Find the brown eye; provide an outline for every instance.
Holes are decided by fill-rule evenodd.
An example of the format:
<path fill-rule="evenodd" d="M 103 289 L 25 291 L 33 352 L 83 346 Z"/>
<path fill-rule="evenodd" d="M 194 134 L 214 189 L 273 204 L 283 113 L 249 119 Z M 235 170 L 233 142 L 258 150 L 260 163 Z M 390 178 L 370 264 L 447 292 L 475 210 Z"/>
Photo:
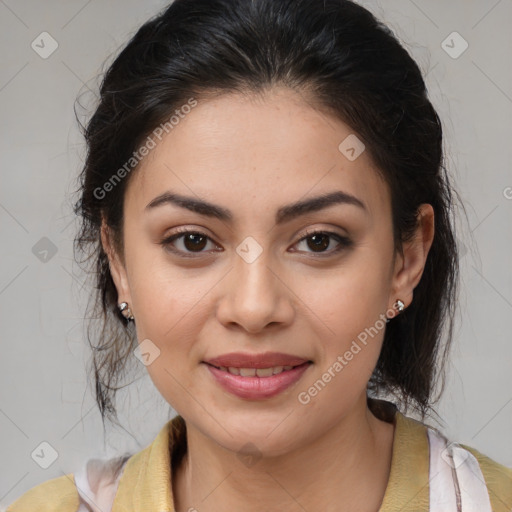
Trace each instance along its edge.
<path fill-rule="evenodd" d="M 210 238 L 205 234 L 201 232 L 189 230 L 183 230 L 166 238 L 161 241 L 161 245 L 167 250 L 174 253 L 177 253 L 186 257 L 194 253 L 201 254 L 204 250 Z M 176 247 L 178 241 L 181 242 L 182 247 Z"/>
<path fill-rule="evenodd" d="M 186 230 L 181 230 L 160 242 L 166 250 L 184 257 L 194 257 L 194 253 L 198 255 L 208 252 L 204 250 L 211 239 L 204 233 L 198 231 Z M 305 243 L 310 250 L 306 251 L 319 256 L 330 256 L 352 245 L 352 241 L 348 238 L 332 232 L 320 231 L 314 231 L 306 234 L 297 244 Z M 332 239 L 339 245 L 332 250 L 327 250 L 332 244 Z M 177 247 L 177 242 L 181 242 L 181 247 Z M 217 247 L 212 241 L 213 248 Z"/>
<path fill-rule="evenodd" d="M 313 249 L 315 251 L 319 250 L 320 251 L 327 249 L 329 245 L 330 241 L 330 237 L 323 233 L 319 233 L 321 234 L 316 234 L 309 237 L 305 240 L 308 240 L 308 247 Z"/>
<path fill-rule="evenodd" d="M 305 251 L 316 253 L 320 256 L 325 252 L 327 256 L 338 252 L 344 248 L 349 248 L 352 244 L 351 240 L 345 237 L 332 232 L 320 231 L 313 231 L 306 234 L 298 243 L 298 244 L 306 242 L 307 247 L 312 251 Z M 333 250 L 326 251 L 331 244 L 333 238 L 339 245 Z"/>
<path fill-rule="evenodd" d="M 183 242 L 186 249 L 193 251 L 197 250 L 201 251 L 205 247 L 207 238 L 201 234 L 197 233 L 191 233 L 183 235 Z"/>

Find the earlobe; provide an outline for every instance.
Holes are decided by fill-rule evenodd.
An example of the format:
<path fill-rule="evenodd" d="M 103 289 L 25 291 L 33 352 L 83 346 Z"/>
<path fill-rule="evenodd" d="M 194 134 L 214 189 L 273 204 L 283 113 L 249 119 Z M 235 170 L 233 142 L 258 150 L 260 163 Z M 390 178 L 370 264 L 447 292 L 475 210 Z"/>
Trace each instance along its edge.
<path fill-rule="evenodd" d="M 396 296 L 401 297 L 406 307 L 412 302 L 413 296 L 413 291 L 420 281 L 424 270 L 428 254 L 432 245 L 435 231 L 434 224 L 434 211 L 431 205 L 426 203 L 419 206 L 417 217 L 417 227 L 414 236 L 410 241 L 404 242 L 402 254 L 397 258 L 393 286 L 394 293 L 390 298 L 390 302 L 394 302 Z"/>

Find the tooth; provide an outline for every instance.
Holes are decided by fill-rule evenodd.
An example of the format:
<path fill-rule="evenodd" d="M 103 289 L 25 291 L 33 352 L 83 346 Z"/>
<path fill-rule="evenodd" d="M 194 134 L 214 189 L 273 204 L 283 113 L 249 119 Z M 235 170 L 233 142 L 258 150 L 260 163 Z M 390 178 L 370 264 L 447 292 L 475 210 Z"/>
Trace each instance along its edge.
<path fill-rule="evenodd" d="M 251 377 L 255 376 L 262 377 L 268 377 L 279 374 L 284 371 L 291 370 L 293 366 L 288 365 L 286 366 L 280 366 L 265 368 L 257 368 L 259 369 L 251 368 L 225 367 L 218 368 L 234 375 L 239 375 L 245 377 Z"/>
<path fill-rule="evenodd" d="M 273 375 L 273 368 L 262 368 L 260 369 L 256 369 L 256 375 L 259 377 L 268 377 Z"/>
<path fill-rule="evenodd" d="M 240 368 L 240 376 L 248 377 L 249 376 L 255 376 L 256 374 L 256 369 L 254 368 Z"/>

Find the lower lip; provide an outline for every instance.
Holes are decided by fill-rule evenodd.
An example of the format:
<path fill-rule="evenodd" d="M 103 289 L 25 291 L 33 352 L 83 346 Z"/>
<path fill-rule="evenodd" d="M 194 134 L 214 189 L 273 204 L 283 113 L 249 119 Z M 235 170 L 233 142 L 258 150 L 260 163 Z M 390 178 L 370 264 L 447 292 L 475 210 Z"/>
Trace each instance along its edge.
<path fill-rule="evenodd" d="M 241 398 L 250 399 L 263 399 L 272 397 L 280 393 L 298 381 L 311 364 L 308 362 L 295 367 L 290 370 L 284 371 L 279 374 L 267 377 L 260 377 L 256 376 L 250 377 L 244 377 L 232 374 L 205 363 L 211 373 L 217 381 L 224 389 Z"/>

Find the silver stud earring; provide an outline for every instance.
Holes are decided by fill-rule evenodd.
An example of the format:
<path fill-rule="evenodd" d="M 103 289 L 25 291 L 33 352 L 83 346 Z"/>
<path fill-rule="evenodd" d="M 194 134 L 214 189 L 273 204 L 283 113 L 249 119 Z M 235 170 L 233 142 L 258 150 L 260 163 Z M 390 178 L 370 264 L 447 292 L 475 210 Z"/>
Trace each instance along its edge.
<path fill-rule="evenodd" d="M 123 302 L 117 305 L 120 311 L 125 318 L 130 321 L 134 320 L 134 317 L 131 311 L 127 302 Z"/>
<path fill-rule="evenodd" d="M 404 311 L 405 307 L 404 302 L 399 299 L 397 299 L 397 300 L 394 305 L 394 306 L 398 311 L 400 313 Z"/>

